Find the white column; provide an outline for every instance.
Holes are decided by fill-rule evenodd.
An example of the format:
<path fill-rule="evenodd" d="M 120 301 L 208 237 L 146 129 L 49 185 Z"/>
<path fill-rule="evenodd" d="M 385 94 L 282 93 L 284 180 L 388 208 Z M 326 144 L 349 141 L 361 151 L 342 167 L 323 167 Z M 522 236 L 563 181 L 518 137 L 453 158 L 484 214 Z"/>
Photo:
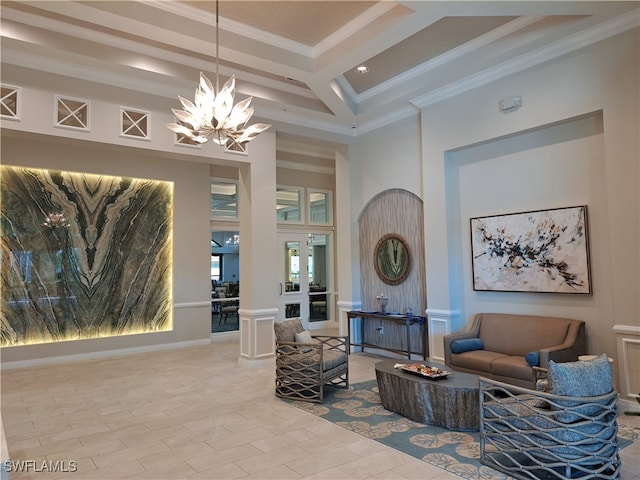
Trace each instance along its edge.
<path fill-rule="evenodd" d="M 639 407 L 636 399 L 640 392 L 640 327 L 628 325 L 614 325 L 613 330 L 616 336 L 617 356 L 616 362 L 612 365 L 617 366 L 619 398 L 619 403 L 623 405 L 625 409 L 638 411 Z"/>
<path fill-rule="evenodd" d="M 359 277 L 360 273 L 357 216 L 352 210 L 352 197 L 355 193 L 351 180 L 351 163 L 349 159 L 349 147 L 345 146 L 337 150 L 335 154 L 336 210 L 335 218 L 336 238 L 336 259 L 337 270 L 339 335 L 347 335 L 348 329 L 346 311 L 361 308 Z"/>
<path fill-rule="evenodd" d="M 277 247 L 276 200 L 276 164 L 275 133 L 269 131 L 262 134 L 249 145 L 250 161 L 239 166 L 239 190 L 238 194 L 240 229 L 240 307 L 239 311 L 240 345 L 239 365 L 256 368 L 266 362 L 272 362 L 275 355 L 275 344 L 273 326 L 277 313 L 277 260 L 275 254 Z"/>

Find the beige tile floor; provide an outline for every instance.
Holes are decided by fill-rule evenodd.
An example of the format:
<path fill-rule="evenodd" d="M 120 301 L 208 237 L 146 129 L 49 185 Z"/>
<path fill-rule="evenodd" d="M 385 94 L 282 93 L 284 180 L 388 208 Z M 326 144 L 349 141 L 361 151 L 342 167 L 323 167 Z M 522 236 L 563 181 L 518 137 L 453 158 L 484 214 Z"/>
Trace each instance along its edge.
<path fill-rule="evenodd" d="M 237 366 L 238 342 L 223 342 L 210 345 L 63 364 L 2 371 L 2 413 L 11 459 L 21 460 L 78 462 L 75 473 L 47 473 L 11 474 L 10 480 L 29 479 L 262 479 L 456 479 L 460 478 L 289 405 L 274 397 L 274 369 L 249 369 Z M 353 383 L 375 378 L 373 365 L 381 357 L 358 353 L 350 356 L 350 379 Z M 640 442 L 622 451 L 624 480 L 637 480 L 640 469 Z M 638 417 L 623 417 L 624 421 L 639 424 Z"/>

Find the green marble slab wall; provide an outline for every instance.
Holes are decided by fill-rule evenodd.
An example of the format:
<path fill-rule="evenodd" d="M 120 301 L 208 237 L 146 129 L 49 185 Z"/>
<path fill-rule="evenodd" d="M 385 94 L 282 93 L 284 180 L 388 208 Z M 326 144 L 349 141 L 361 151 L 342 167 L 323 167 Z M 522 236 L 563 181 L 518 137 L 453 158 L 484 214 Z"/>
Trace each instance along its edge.
<path fill-rule="evenodd" d="M 12 346 L 172 330 L 172 272 L 173 184 L 169 182 L 48 170 L 2 166 L 0 170 L 1 236 L 1 278 L 0 347 Z"/>

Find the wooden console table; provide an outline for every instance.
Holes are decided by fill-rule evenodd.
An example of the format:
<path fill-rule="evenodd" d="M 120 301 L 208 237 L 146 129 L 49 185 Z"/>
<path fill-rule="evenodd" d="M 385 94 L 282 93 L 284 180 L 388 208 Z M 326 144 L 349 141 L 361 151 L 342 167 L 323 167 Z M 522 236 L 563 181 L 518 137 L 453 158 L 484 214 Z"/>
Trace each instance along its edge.
<path fill-rule="evenodd" d="M 360 347 L 363 352 L 365 347 L 375 348 L 392 352 L 404 354 L 410 359 L 412 354 L 417 354 L 422 355 L 423 359 L 427 359 L 428 355 L 427 322 L 425 318 L 420 316 L 391 314 L 375 312 L 355 311 L 349 311 L 347 314 L 350 346 Z M 398 348 L 380 345 L 375 343 L 367 342 L 365 336 L 365 323 L 370 322 L 389 322 L 402 325 L 405 330 L 406 348 Z M 416 324 L 420 326 L 420 342 L 412 342 L 415 343 L 421 343 L 420 347 L 415 346 L 421 350 L 412 350 L 411 333 L 411 326 Z M 351 333 L 352 325 L 352 320 L 356 318 L 361 319 L 360 326 L 360 343 L 354 343 Z"/>

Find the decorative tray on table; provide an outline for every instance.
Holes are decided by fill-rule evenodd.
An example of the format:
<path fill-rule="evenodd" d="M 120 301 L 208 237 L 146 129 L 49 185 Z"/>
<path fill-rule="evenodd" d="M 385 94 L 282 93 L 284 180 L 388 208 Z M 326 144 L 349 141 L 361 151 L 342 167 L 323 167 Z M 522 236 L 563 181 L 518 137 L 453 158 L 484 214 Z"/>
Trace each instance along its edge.
<path fill-rule="evenodd" d="M 418 375 L 425 378 L 437 380 L 447 378 L 450 374 L 450 372 L 440 369 L 440 368 L 418 363 L 406 365 L 402 364 L 397 364 L 396 368 L 398 368 L 406 372 Z"/>

